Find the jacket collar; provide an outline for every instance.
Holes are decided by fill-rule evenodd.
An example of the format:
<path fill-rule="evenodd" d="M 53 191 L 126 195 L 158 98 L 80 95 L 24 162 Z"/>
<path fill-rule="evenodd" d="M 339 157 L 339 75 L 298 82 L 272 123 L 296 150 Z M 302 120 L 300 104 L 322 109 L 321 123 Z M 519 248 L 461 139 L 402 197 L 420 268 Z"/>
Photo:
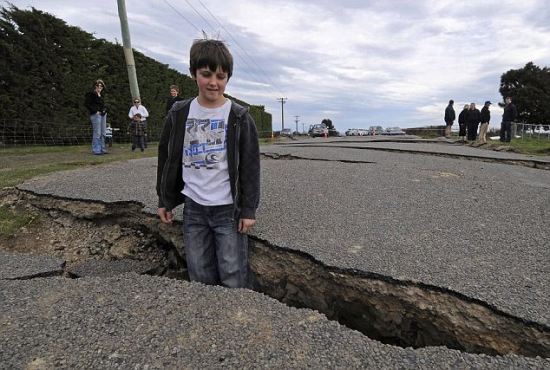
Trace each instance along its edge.
<path fill-rule="evenodd" d="M 249 111 L 249 107 L 244 107 L 241 105 L 230 99 L 231 101 L 231 110 L 235 115 L 237 118 L 241 118 L 245 113 Z M 178 101 L 174 103 L 172 110 L 174 111 L 178 111 L 185 108 L 190 105 L 191 101 L 196 98 L 192 98 L 181 101 Z"/>

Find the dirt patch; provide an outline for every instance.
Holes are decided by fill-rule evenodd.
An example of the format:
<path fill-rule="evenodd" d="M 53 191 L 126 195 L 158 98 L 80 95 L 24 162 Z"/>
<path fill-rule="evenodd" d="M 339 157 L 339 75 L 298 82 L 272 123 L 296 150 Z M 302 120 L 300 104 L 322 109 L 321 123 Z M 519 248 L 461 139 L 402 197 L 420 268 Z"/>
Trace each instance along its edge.
<path fill-rule="evenodd" d="M 33 255 L 48 255 L 57 257 L 65 260 L 68 268 L 79 262 L 92 259 L 101 260 L 115 260 L 127 258 L 150 261 L 162 266 L 167 265 L 165 251 L 159 245 L 157 237 L 149 232 L 143 231 L 127 220 L 115 223 L 109 221 L 107 206 L 100 204 L 88 204 L 84 207 L 79 206 L 72 202 L 57 200 L 57 208 L 52 207 L 38 197 L 13 190 L 3 190 L 0 194 L 0 205 L 8 207 L 17 213 L 23 213 L 32 215 L 34 221 L 20 228 L 13 235 L 0 235 L 0 247 L 3 251 Z"/>

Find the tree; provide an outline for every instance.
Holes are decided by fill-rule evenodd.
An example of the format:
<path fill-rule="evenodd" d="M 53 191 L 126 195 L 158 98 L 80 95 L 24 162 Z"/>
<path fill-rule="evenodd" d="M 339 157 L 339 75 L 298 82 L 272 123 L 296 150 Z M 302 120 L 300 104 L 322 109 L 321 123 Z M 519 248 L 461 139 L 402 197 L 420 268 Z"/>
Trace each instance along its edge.
<path fill-rule="evenodd" d="M 542 124 L 546 125 L 550 124 L 550 69 L 546 67 L 541 68 L 537 66 L 532 62 L 528 62 L 523 68 L 515 70 L 509 70 L 501 76 L 501 82 L 499 91 L 503 97 L 503 99 L 510 95 L 518 110 L 519 120 L 529 124 Z"/>
<path fill-rule="evenodd" d="M 321 123 L 325 125 L 329 130 L 334 130 L 334 128 L 333 124 L 331 120 L 327 118 L 323 119 Z"/>
<path fill-rule="evenodd" d="M 22 10 L 12 5 L 6 8 L 0 6 L 0 92 L 0 122 L 21 122 L 25 130 L 40 131 L 50 130 L 54 124 L 57 129 L 73 128 L 78 123 L 87 123 L 88 119 L 83 103 L 85 93 L 92 89 L 93 82 L 99 78 L 106 82 L 105 99 L 108 111 L 108 121 L 112 126 L 125 132 L 129 122 L 127 114 L 132 102 L 122 46 L 96 38 L 92 34 L 70 25 L 52 15 L 36 9 Z M 169 93 L 169 86 L 176 83 L 180 88 L 181 96 L 185 98 L 196 96 L 198 92 L 193 79 L 135 50 L 134 54 L 140 86 L 141 99 L 150 113 L 148 121 L 150 134 L 154 140 L 161 130 L 164 122 L 166 99 Z M 260 131 L 265 132 L 264 136 L 271 135 L 271 115 L 261 107 L 253 107 L 244 102 L 240 103 L 251 107 L 250 112 L 255 121 L 263 125 Z"/>

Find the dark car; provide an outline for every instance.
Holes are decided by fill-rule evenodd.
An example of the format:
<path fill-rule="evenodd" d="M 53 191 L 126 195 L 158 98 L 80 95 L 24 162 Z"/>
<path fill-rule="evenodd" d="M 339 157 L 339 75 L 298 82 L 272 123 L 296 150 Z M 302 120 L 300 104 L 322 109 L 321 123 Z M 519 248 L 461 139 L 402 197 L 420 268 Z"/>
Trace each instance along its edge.
<path fill-rule="evenodd" d="M 321 137 L 328 136 L 329 132 L 328 128 L 323 124 L 316 124 L 311 126 L 309 131 L 308 134 L 312 137 Z"/>

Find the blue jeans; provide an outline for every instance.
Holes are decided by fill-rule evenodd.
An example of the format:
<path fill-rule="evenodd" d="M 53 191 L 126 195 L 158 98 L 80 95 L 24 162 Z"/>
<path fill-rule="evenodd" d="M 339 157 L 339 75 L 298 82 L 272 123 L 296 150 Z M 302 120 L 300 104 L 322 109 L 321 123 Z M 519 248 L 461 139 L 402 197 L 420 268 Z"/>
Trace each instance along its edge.
<path fill-rule="evenodd" d="M 94 114 L 90 116 L 90 120 L 92 125 L 92 152 L 95 154 L 102 154 L 106 152 L 105 141 L 106 123 L 106 119 L 107 115 Z"/>
<path fill-rule="evenodd" d="M 237 223 L 234 217 L 234 205 L 210 206 L 202 206 L 186 196 L 183 214 L 183 225 L 184 249 L 190 280 L 212 285 L 219 284 L 232 288 L 249 288 L 248 235 L 237 232 Z"/>

